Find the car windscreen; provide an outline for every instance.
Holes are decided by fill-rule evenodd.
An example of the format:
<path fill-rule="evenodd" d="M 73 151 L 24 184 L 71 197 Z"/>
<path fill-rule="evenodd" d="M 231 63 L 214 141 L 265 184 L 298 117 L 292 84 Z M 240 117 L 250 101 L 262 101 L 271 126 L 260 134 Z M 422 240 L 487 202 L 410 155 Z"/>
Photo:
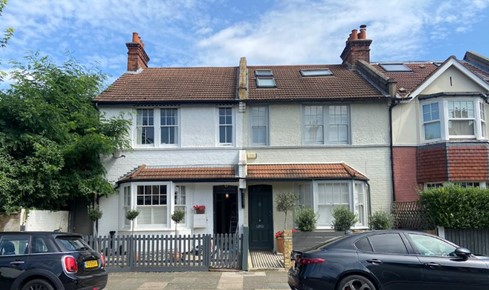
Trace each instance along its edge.
<path fill-rule="evenodd" d="M 77 251 L 91 249 L 90 247 L 81 237 L 77 236 L 57 236 L 56 239 L 57 243 L 64 249 L 68 251 Z"/>

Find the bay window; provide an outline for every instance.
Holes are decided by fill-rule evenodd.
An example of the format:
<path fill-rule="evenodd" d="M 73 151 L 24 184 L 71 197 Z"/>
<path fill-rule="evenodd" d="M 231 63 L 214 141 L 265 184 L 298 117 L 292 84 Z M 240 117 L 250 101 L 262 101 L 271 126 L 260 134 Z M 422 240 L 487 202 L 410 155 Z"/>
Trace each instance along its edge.
<path fill-rule="evenodd" d="M 364 227 L 368 225 L 367 200 L 367 185 L 361 181 L 318 181 L 314 183 L 314 208 L 318 215 L 317 226 L 320 228 L 332 228 L 334 218 L 333 217 L 333 211 L 335 207 L 345 206 L 353 212 L 357 218 L 358 222 L 355 226 L 360 227 Z"/>
<path fill-rule="evenodd" d="M 168 225 L 168 217 L 167 210 L 168 212 L 167 193 L 167 185 L 137 185 L 136 202 L 136 208 L 140 213 L 137 218 L 137 225 Z"/>
<path fill-rule="evenodd" d="M 425 141 L 468 139 L 486 139 L 487 134 L 486 132 L 485 105 L 483 101 L 475 98 L 437 98 L 435 99 L 429 99 L 421 102 L 423 131 L 423 136 Z"/>

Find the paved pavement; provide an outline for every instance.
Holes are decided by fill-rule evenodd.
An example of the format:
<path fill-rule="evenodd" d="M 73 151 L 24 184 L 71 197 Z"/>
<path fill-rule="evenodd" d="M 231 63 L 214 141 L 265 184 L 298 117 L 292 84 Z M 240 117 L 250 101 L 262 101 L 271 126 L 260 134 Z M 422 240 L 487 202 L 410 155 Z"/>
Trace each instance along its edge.
<path fill-rule="evenodd" d="M 124 273 L 110 273 L 106 290 L 145 290 L 168 289 L 249 289 L 262 290 L 277 289 L 286 290 L 290 289 L 287 283 L 287 272 L 284 270 L 272 270 L 274 271 L 224 272 L 187 272 L 155 273 L 134 272 Z"/>

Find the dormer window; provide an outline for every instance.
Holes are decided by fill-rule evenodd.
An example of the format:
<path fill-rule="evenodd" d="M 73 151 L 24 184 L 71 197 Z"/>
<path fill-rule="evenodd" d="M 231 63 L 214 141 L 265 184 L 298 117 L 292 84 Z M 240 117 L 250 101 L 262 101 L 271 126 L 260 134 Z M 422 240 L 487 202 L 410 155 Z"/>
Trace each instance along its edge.
<path fill-rule="evenodd" d="M 274 88 L 276 87 L 276 83 L 273 74 L 272 70 L 264 69 L 260 70 L 255 70 L 256 84 L 258 88 Z"/>
<path fill-rule="evenodd" d="M 401 63 L 396 63 L 398 64 L 380 64 L 381 67 L 387 72 L 409 72 L 413 71 L 407 66 Z"/>
<path fill-rule="evenodd" d="M 325 76 L 330 76 L 334 74 L 327 68 L 323 68 L 325 69 L 316 69 L 300 70 L 301 75 L 304 77 L 308 77 Z"/>

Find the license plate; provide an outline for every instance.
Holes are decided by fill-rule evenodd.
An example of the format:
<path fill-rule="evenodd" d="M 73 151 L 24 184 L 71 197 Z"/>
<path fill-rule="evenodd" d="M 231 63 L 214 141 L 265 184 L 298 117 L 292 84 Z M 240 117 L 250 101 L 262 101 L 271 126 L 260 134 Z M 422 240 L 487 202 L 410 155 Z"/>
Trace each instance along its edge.
<path fill-rule="evenodd" d="M 98 261 L 96 260 L 91 260 L 89 261 L 85 261 L 85 268 L 94 268 L 98 267 Z"/>

